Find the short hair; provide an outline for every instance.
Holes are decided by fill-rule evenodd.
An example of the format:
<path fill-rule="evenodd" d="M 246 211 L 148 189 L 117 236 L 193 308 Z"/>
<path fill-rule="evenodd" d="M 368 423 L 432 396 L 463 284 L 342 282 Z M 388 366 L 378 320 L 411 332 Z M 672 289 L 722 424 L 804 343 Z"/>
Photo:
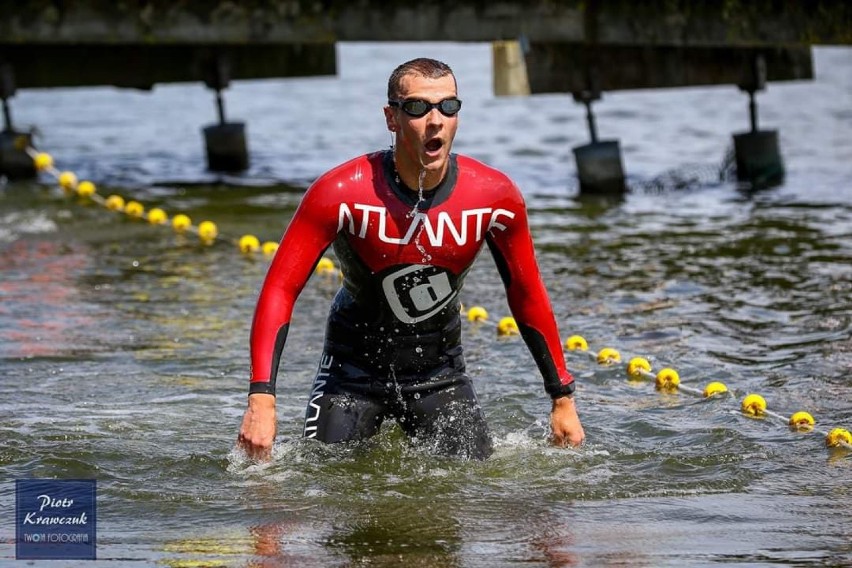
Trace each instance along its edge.
<path fill-rule="evenodd" d="M 446 63 L 430 58 L 416 58 L 400 65 L 393 71 L 388 80 L 388 100 L 394 100 L 399 96 L 401 83 L 404 76 L 411 74 L 419 75 L 426 78 L 435 79 L 447 76 L 452 76 L 455 83 L 455 77 L 453 71 Z"/>

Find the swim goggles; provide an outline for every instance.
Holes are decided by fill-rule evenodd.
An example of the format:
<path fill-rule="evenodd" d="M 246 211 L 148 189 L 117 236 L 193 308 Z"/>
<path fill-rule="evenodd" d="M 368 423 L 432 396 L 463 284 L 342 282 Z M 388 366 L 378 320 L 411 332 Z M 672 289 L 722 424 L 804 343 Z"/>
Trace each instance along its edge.
<path fill-rule="evenodd" d="M 417 118 L 424 116 L 433 109 L 437 108 L 442 114 L 448 117 L 456 115 L 459 111 L 463 102 L 456 98 L 449 98 L 436 103 L 431 103 L 420 99 L 394 100 L 389 100 L 388 105 L 392 107 L 399 107 L 404 112 L 410 116 Z"/>

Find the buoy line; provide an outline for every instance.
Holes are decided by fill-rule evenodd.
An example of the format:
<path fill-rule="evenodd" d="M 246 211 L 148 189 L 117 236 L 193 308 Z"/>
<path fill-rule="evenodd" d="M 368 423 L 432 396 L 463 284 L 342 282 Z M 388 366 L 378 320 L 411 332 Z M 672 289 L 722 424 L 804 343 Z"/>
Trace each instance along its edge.
<path fill-rule="evenodd" d="M 797 411 L 788 417 L 768 409 L 766 401 L 760 394 L 750 393 L 741 400 L 740 408 L 743 414 L 755 418 L 770 417 L 787 425 L 791 430 L 807 433 L 819 433 L 824 435 L 826 447 L 852 449 L 852 433 L 842 428 L 836 428 L 826 431 L 816 428 L 816 422 L 813 416 L 805 411 Z M 719 381 L 710 381 L 703 390 L 682 384 L 678 371 L 669 367 L 660 369 L 657 373 L 653 373 L 651 364 L 645 357 L 635 357 L 630 359 L 625 369 L 627 376 L 631 379 L 648 379 L 654 381 L 657 390 L 670 393 L 679 391 L 703 398 L 719 397 L 729 394 L 728 386 Z M 596 352 L 591 352 L 585 338 L 579 335 L 573 335 L 564 341 L 564 347 L 567 351 L 585 354 L 594 362 L 602 366 L 611 366 L 622 363 L 621 355 L 617 349 L 605 347 Z M 488 319 L 488 311 L 480 306 L 474 306 L 467 310 L 462 306 L 461 310 L 470 322 L 494 324 Z M 512 317 L 503 317 L 497 324 L 497 334 L 501 336 L 510 335 L 518 335 L 518 326 Z"/>
<path fill-rule="evenodd" d="M 792 431 L 821 433 L 825 439 L 826 446 L 831 448 L 838 447 L 852 449 L 852 433 L 842 428 L 834 428 L 829 431 L 817 429 L 814 417 L 806 411 L 797 411 L 788 417 L 768 409 L 766 401 L 760 394 L 751 393 L 745 396 L 740 403 L 740 408 L 743 414 L 756 418 L 770 417 L 787 425 Z M 671 367 L 662 368 L 655 375 L 649 361 L 642 357 L 635 357 L 630 359 L 625 369 L 627 376 L 632 379 L 645 379 L 654 380 L 657 390 L 664 392 L 674 392 L 679 391 L 705 398 L 724 396 L 730 392 L 724 383 L 717 381 L 710 382 L 701 390 L 683 384 L 677 371 Z M 616 349 L 608 347 L 601 349 L 596 353 L 590 351 L 586 340 L 581 335 L 574 335 L 565 340 L 565 347 L 568 351 L 583 353 L 600 365 L 607 366 L 621 363 L 621 355 Z"/>
<path fill-rule="evenodd" d="M 177 234 L 190 233 L 197 235 L 202 244 L 211 245 L 218 240 L 229 240 L 242 252 L 246 254 L 261 252 L 265 255 L 274 255 L 279 243 L 272 241 L 261 242 L 256 236 L 249 234 L 236 238 L 222 234 L 214 221 L 205 220 L 195 225 L 188 215 L 180 213 L 170 217 L 166 211 L 160 208 L 152 208 L 147 210 L 141 202 L 134 200 L 126 200 L 122 196 L 114 194 L 104 197 L 97 193 L 97 186 L 89 180 L 79 180 L 75 173 L 56 169 L 51 155 L 28 146 L 25 151 L 32 158 L 37 171 L 46 173 L 54 177 L 61 188 L 68 194 L 74 194 L 91 201 L 111 211 L 123 213 L 129 217 L 146 221 L 153 225 L 170 225 Z"/>

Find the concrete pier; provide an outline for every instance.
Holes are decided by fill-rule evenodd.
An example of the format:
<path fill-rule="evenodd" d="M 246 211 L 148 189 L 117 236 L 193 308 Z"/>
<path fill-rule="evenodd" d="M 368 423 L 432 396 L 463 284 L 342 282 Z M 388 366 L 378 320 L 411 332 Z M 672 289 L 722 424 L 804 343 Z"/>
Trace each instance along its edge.
<path fill-rule="evenodd" d="M 248 3 L 225 0 L 195 0 L 191 2 L 170 2 L 163 0 L 140 0 L 133 2 L 115 2 L 111 0 L 65 0 L 61 2 L 21 0 L 0 3 L 0 39 L 3 43 L 188 44 L 309 44 L 353 41 L 489 41 L 527 36 L 533 42 L 596 43 L 602 45 L 684 45 L 696 46 L 849 44 L 852 39 L 852 4 L 845 0 L 811 0 L 799 2 L 764 0 L 737 2 L 721 0 L 650 0 L 639 2 L 628 0 L 455 0 L 451 2 L 401 2 L 397 0 L 257 0 Z"/>
<path fill-rule="evenodd" d="M 533 48 L 527 59 L 540 60 L 539 53 L 584 45 L 606 61 L 618 60 L 633 88 L 649 69 L 658 70 L 646 88 L 670 84 L 659 75 L 676 75 L 680 84 L 716 84 L 728 78 L 716 77 L 734 48 L 763 49 L 805 49 L 814 44 L 852 44 L 852 3 L 845 0 L 811 0 L 807 2 L 651 0 L 643 3 L 626 0 L 504 0 L 495 3 L 476 0 L 413 3 L 379 0 L 265 0 L 244 3 L 227 0 L 201 0 L 177 3 L 158 0 L 119 3 L 108 0 L 66 0 L 62 2 L 23 0 L 0 3 L 0 60 L 14 65 L 19 88 L 107 84 L 145 89 L 158 82 L 197 80 L 199 63 L 213 51 L 226 54 L 233 61 L 234 79 L 333 74 L 335 41 L 486 41 L 525 39 Z"/>

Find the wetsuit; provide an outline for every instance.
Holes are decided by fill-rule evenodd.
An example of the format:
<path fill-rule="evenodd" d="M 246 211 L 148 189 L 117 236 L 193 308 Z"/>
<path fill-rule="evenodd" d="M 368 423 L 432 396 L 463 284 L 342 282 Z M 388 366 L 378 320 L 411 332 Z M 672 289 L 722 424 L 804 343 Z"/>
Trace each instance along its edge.
<path fill-rule="evenodd" d="M 368 438 L 376 432 L 385 418 L 394 417 L 406 432 L 439 452 L 481 458 L 491 454 L 491 439 L 465 367 L 460 340 L 459 293 L 466 274 L 484 244 L 489 244 L 505 286 L 510 309 L 543 377 L 546 390 L 553 398 L 573 393 L 574 380 L 566 368 L 556 325 L 536 261 L 523 200 L 518 189 L 504 174 L 470 158 L 451 154 L 448 175 L 439 186 L 419 199 L 418 193 L 402 185 L 394 169 L 392 152 L 384 151 L 356 158 L 324 174 L 307 191 L 284 236 L 267 275 L 257 305 L 251 333 L 252 368 L 250 393 L 274 393 L 277 370 L 295 301 L 324 251 L 332 243 L 345 277 L 330 310 L 323 353 L 307 408 L 304 435 L 329 442 Z"/>

